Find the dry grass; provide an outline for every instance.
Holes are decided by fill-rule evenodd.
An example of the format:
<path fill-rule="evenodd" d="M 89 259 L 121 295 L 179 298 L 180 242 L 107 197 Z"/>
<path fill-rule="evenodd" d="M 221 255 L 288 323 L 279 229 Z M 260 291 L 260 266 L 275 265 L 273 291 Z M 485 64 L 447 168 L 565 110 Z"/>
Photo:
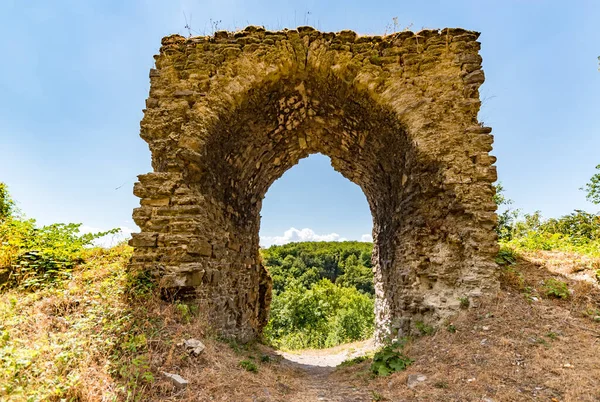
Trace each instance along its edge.
<path fill-rule="evenodd" d="M 597 287 L 589 283 L 564 278 L 572 292 L 572 297 L 567 300 L 542 298 L 538 288 L 546 279 L 555 275 L 544 267 L 525 260 L 520 260 L 504 285 L 513 284 L 499 294 L 485 299 L 475 308 L 460 313 L 451 323 L 458 329 L 455 334 L 442 328 L 433 336 L 416 339 L 407 346 L 406 353 L 416 361 L 407 371 L 384 378 L 372 380 L 364 376 L 369 362 L 339 372 L 337 378 L 342 382 L 354 377 L 354 383 L 376 385 L 388 400 L 448 401 L 480 401 L 486 398 L 496 401 L 600 401 L 600 326 L 587 312 L 590 306 L 600 307 L 600 293 Z M 407 376 L 416 373 L 427 375 L 427 380 L 413 389 L 406 387 Z"/>
<path fill-rule="evenodd" d="M 404 352 L 416 361 L 407 371 L 382 378 L 371 378 L 368 361 L 318 377 L 281 362 L 273 350 L 261 345 L 238 345 L 221 341 L 207 328 L 197 306 L 182 307 L 161 300 L 153 294 L 131 297 L 136 275 L 123 269 L 127 254 L 125 249 L 113 253 L 96 251 L 88 256 L 88 264 L 76 270 L 73 280 L 61 286 L 32 293 L 14 290 L 0 294 L 0 400 L 56 400 L 91 401 L 127 400 L 152 401 L 292 401 L 314 400 L 316 381 L 334 393 L 356 387 L 364 400 L 370 400 L 372 395 L 392 401 L 408 400 L 427 401 L 480 401 L 486 398 L 496 401 L 600 401 L 600 323 L 595 321 L 600 315 L 600 293 L 596 284 L 573 276 L 553 260 L 546 266 L 522 259 L 504 271 L 502 292 L 483 299 L 477 306 L 460 312 L 452 321 L 456 333 L 441 328 L 433 335 L 412 339 Z M 551 277 L 566 281 L 571 295 L 565 300 L 545 297 L 542 285 Z M 178 343 L 187 338 L 199 338 L 206 344 L 206 350 L 198 357 L 189 354 Z M 186 390 L 180 391 L 160 375 L 163 371 L 180 374 L 190 382 Z M 406 385 L 408 374 L 426 374 L 427 380 L 410 390 Z M 258 366 L 258 373 L 246 371 L 238 363 L 247 359 Z M 270 362 L 263 362 L 262 355 L 270 355 Z M 540 253 L 535 261 L 544 261 Z"/>
<path fill-rule="evenodd" d="M 212 334 L 206 332 L 206 326 L 201 319 L 195 318 L 189 323 L 185 323 L 178 319 L 178 312 L 171 306 L 166 306 L 162 303 L 157 303 L 149 313 L 155 317 L 161 317 L 165 325 L 164 331 L 154 339 L 150 339 L 151 368 L 157 377 L 151 388 L 144 390 L 142 400 L 212 401 L 237 401 L 254 400 L 261 397 L 269 397 L 285 400 L 288 393 L 297 392 L 300 388 L 296 371 L 278 364 L 278 357 L 269 349 L 260 345 L 240 345 L 217 340 Z M 207 347 L 199 357 L 190 354 L 177 344 L 184 339 L 190 338 L 201 339 Z M 177 390 L 172 383 L 159 374 L 163 371 L 180 375 L 189 381 L 187 389 L 183 391 Z M 252 361 L 259 368 L 257 373 L 250 372 L 239 366 L 242 360 Z M 263 356 L 268 356 L 269 362 L 262 362 Z"/>
<path fill-rule="evenodd" d="M 274 359 L 279 358 L 269 350 L 259 345 L 241 346 L 220 342 L 207 328 L 197 306 L 164 302 L 156 294 L 143 292 L 135 272 L 125 270 L 130 251 L 126 245 L 109 251 L 98 249 L 89 251 L 86 256 L 87 263 L 75 269 L 71 281 L 34 292 L 15 289 L 0 293 L 0 401 L 119 401 L 176 400 L 180 401 L 239 400 L 267 395 L 284 398 L 286 394 L 299 389 L 294 369 L 280 367 L 276 362 L 261 362 L 262 354 L 272 354 Z M 178 343 L 191 337 L 201 339 L 207 346 L 200 357 L 192 356 Z M 180 374 L 190 382 L 182 393 L 161 375 L 163 371 Z M 258 373 L 248 372 L 238 364 L 243 360 L 252 360 L 258 367 Z"/>
<path fill-rule="evenodd" d="M 596 271 L 600 269 L 600 257 L 595 257 L 591 255 L 586 255 L 573 252 L 536 250 L 537 251 L 528 251 L 522 252 L 524 258 L 529 261 L 535 264 L 542 265 L 551 273 L 562 275 L 572 279 L 597 284 Z"/>

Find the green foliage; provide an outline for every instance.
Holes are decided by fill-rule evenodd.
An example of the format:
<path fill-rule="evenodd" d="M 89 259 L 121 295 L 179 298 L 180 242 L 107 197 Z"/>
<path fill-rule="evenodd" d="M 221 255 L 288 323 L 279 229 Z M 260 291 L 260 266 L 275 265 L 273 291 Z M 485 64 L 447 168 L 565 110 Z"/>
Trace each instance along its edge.
<path fill-rule="evenodd" d="M 552 297 L 556 298 L 565 299 L 569 298 L 570 294 L 568 286 L 565 282 L 552 278 L 548 278 L 550 279 L 545 280 L 543 286 L 544 294 L 548 297 Z"/>
<path fill-rule="evenodd" d="M 14 209 L 14 203 L 9 194 L 7 185 L 0 181 L 0 222 L 8 219 L 12 216 Z"/>
<path fill-rule="evenodd" d="M 127 278 L 127 282 L 126 287 L 128 295 L 134 298 L 148 298 L 156 287 L 156 282 L 151 275 L 150 271 L 146 270 L 132 270 L 129 274 Z"/>
<path fill-rule="evenodd" d="M 357 289 L 360 291 L 373 295 L 374 293 L 373 275 L 372 268 L 363 265 L 355 254 L 351 254 L 344 262 L 342 266 L 343 274 L 336 279 L 335 283 L 341 286 L 348 287 L 352 287 Z"/>
<path fill-rule="evenodd" d="M 188 305 L 183 303 L 176 303 L 175 305 L 175 309 L 177 312 L 181 321 L 186 324 L 190 322 L 191 322 L 192 316 L 190 309 Z"/>
<path fill-rule="evenodd" d="M 373 285 L 373 278 L 371 260 L 372 244 L 353 241 L 346 242 L 308 242 L 292 243 L 280 246 L 275 246 L 261 250 L 263 261 L 273 280 L 273 289 L 276 294 L 280 293 L 292 284 L 299 284 L 306 288 L 310 288 L 314 284 L 325 278 L 342 286 L 354 287 L 366 293 L 374 294 Z"/>
<path fill-rule="evenodd" d="M 245 360 L 240 361 L 239 366 L 243 368 L 247 371 L 254 373 L 258 373 L 258 369 L 257 365 L 253 362 L 247 359 Z"/>
<path fill-rule="evenodd" d="M 275 346 L 289 349 L 314 348 L 329 347 L 352 341 L 366 339 L 372 335 L 374 328 L 374 301 L 372 296 L 360 292 L 354 288 L 348 288 L 335 285 L 325 278 L 308 289 L 297 284 L 275 296 L 271 305 L 271 318 L 264 331 L 265 338 Z"/>
<path fill-rule="evenodd" d="M 0 182 L 0 270 L 7 270 L 10 274 L 2 287 L 17 287 L 34 290 L 46 285 L 56 283 L 71 277 L 71 272 L 74 266 L 83 262 L 82 254 L 85 249 L 93 245 L 94 240 L 109 234 L 118 233 L 118 229 L 97 233 L 80 234 L 81 224 L 66 224 L 60 223 L 39 227 L 34 220 L 24 218 L 14 213 L 14 204 L 10 197 L 4 184 Z"/>
<path fill-rule="evenodd" d="M 271 305 L 270 320 L 264 331 L 265 339 L 275 346 L 291 349 L 328 347 L 351 341 L 366 339 L 372 335 L 374 327 L 374 293 L 371 257 L 372 244 L 357 242 L 305 242 L 275 246 L 262 251 L 263 260 L 274 281 L 274 296 Z"/>
<path fill-rule="evenodd" d="M 517 254 L 516 254 L 515 250 L 505 246 L 502 246 L 499 251 L 497 255 L 495 260 L 497 264 L 505 266 L 508 265 L 512 265 L 516 263 Z"/>
<path fill-rule="evenodd" d="M 420 335 L 431 335 L 436 332 L 435 331 L 435 330 L 432 326 L 428 325 L 421 321 L 416 321 L 415 324 L 416 329 L 422 334 Z"/>
<path fill-rule="evenodd" d="M 494 186 L 495 192 L 493 199 L 499 209 L 503 209 L 498 214 L 498 223 L 495 229 L 499 239 L 502 240 L 510 240 L 511 237 L 514 230 L 514 225 L 518 218 L 519 214 L 519 210 L 515 210 L 509 207 L 514 202 L 504 196 L 504 188 L 501 183 L 499 183 Z"/>
<path fill-rule="evenodd" d="M 547 220 L 539 225 L 539 230 L 546 233 L 555 234 L 560 234 L 568 238 L 574 244 L 584 244 L 594 240 L 600 240 L 600 216 L 576 209 L 575 212 L 557 219 L 552 218 Z"/>
<path fill-rule="evenodd" d="M 540 213 L 526 214 L 514 225 L 510 240 L 502 242 L 502 245 L 516 251 L 523 250 L 556 250 L 581 253 L 593 256 L 600 256 L 600 216 L 576 209 L 573 213 L 557 218 L 543 219 Z"/>
<path fill-rule="evenodd" d="M 470 301 L 468 297 L 459 297 L 459 304 L 461 309 L 468 309 L 470 305 Z"/>
<path fill-rule="evenodd" d="M 124 300 L 128 271 L 123 268 L 131 256 L 131 249 L 123 244 L 109 250 L 97 248 L 84 250 L 81 256 L 84 262 L 73 269 L 73 276 L 70 281 L 56 282 L 33 291 L 16 288 L 7 288 L 0 296 L 0 400 L 60 401 L 75 401 L 81 399 L 80 389 L 85 389 L 90 367 L 103 361 L 108 373 L 121 384 L 106 395 L 106 400 L 119 400 L 140 401 L 142 392 L 154 380 L 151 369 L 147 338 L 140 326 L 148 329 L 150 322 L 137 320 Z"/>
<path fill-rule="evenodd" d="M 124 267 L 131 255 L 131 248 L 122 244 L 109 250 L 92 247 L 94 240 L 117 230 L 93 234 L 81 234 L 79 224 L 55 224 L 39 227 L 34 220 L 26 219 L 17 213 L 4 185 L 0 185 L 0 207 L 2 214 L 0 222 L 0 322 L 0 398 L 8 396 L 9 400 L 79 400 L 81 396 L 77 390 L 82 384 L 81 372 L 86 370 L 86 364 L 95 364 L 97 356 L 107 356 L 106 367 L 111 375 L 122 380 L 123 386 L 117 390 L 125 399 L 133 401 L 140 400 L 140 389 L 153 381 L 146 338 L 128 309 L 123 304 L 126 284 L 137 282 Z M 35 307 L 42 299 L 49 311 Z M 46 329 L 32 331 L 28 328 L 41 327 Z M 116 394 L 108 398 L 116 401 Z"/>
<path fill-rule="evenodd" d="M 383 347 L 374 354 L 371 366 L 371 372 L 378 376 L 387 376 L 395 372 L 402 371 L 406 369 L 414 361 L 400 353 L 404 343 L 395 342 L 393 344 Z"/>
<path fill-rule="evenodd" d="M 505 207 L 504 211 L 498 213 L 498 225 L 496 229 L 500 242 L 516 250 L 522 249 L 529 250 L 552 250 L 571 251 L 600 256 L 600 216 L 580 210 L 576 210 L 572 213 L 558 218 L 543 219 L 539 211 L 521 216 L 518 210 L 513 210 L 508 207 L 512 202 L 503 195 L 504 188 L 499 184 L 495 187 L 496 193 L 493 199 L 499 207 Z M 600 173 L 597 173 L 586 187 L 590 201 L 600 203 Z M 508 262 L 504 259 L 505 255 L 499 255 L 499 263 Z"/>
<path fill-rule="evenodd" d="M 80 224 L 54 224 L 41 227 L 37 227 L 34 220 L 23 220 L 12 218 L 0 223 L 0 254 L 5 256 L 4 261 L 10 268 L 11 273 L 7 285 L 33 290 L 42 286 L 70 278 L 73 267 L 83 262 L 82 254 L 85 248 L 91 246 L 94 240 L 109 234 L 117 233 L 118 229 L 92 234 L 80 234 Z"/>
<path fill-rule="evenodd" d="M 600 204 L 600 172 L 594 174 L 590 180 L 590 182 L 586 184 L 584 189 L 586 192 L 586 198 L 591 202 L 595 204 Z M 600 171 L 600 166 L 600 165 L 596 165 L 596 169 Z"/>
<path fill-rule="evenodd" d="M 146 337 L 143 333 L 137 334 L 134 333 L 127 336 L 124 341 L 120 346 L 123 357 L 129 356 L 127 364 L 122 364 L 117 368 L 118 374 L 121 378 L 125 379 L 127 396 L 129 400 L 139 400 L 137 388 L 144 383 L 151 383 L 155 380 L 150 368 L 149 356 L 147 352 L 147 341 Z"/>

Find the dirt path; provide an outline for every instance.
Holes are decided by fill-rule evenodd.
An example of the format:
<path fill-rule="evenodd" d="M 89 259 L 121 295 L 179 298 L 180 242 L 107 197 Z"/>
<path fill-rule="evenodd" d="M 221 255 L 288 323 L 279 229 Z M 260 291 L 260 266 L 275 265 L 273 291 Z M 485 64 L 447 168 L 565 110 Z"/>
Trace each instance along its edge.
<path fill-rule="evenodd" d="M 360 389 L 347 384 L 343 384 L 333 379 L 331 375 L 339 364 L 348 359 L 368 354 L 374 350 L 375 346 L 372 340 L 337 346 L 333 348 L 316 350 L 305 350 L 290 352 L 279 351 L 278 354 L 283 358 L 282 363 L 300 370 L 306 377 L 306 389 L 302 396 L 302 401 L 361 402 L 372 401 L 372 393 L 365 389 Z"/>

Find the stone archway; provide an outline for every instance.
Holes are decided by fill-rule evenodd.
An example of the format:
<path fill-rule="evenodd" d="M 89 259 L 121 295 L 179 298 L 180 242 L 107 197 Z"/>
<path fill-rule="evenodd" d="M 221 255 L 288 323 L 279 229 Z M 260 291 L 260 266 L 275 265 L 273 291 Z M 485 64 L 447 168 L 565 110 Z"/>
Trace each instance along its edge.
<path fill-rule="evenodd" d="M 237 33 L 218 32 L 212 37 L 186 38 L 176 35 L 163 38 L 155 69 L 150 72 L 151 86 L 141 126 L 141 136 L 150 146 L 154 172 L 139 176 L 133 192 L 142 200 L 132 215 L 142 231 L 132 236 L 133 266 L 150 270 L 158 279 L 162 289 L 201 300 L 212 323 L 224 335 L 248 341 L 259 335 L 268 318 L 270 279 L 260 260 L 258 249 L 261 202 L 270 185 L 303 157 L 319 152 L 330 157 L 334 168 L 362 188 L 370 205 L 373 221 L 377 340 L 408 334 L 418 321 L 435 325 L 459 309 L 459 297 L 474 300 L 486 290 L 495 290 L 496 218 L 492 184 L 496 179 L 495 158 L 489 155 L 493 136 L 476 121 L 480 105 L 478 88 L 484 80 L 477 33 L 460 29 L 428 30 L 417 33 L 404 32 L 382 37 L 357 36 L 354 32 L 323 33 L 307 27 L 273 33 L 254 26 Z"/>

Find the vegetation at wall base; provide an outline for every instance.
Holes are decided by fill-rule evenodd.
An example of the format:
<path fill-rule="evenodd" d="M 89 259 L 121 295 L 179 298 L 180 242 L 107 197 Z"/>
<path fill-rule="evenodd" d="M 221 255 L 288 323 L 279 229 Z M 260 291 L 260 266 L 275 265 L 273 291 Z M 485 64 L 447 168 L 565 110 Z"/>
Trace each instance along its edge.
<path fill-rule="evenodd" d="M 413 360 L 405 356 L 402 352 L 406 340 L 395 342 L 378 350 L 374 355 L 370 368 L 373 374 L 379 376 L 387 376 L 395 372 L 402 371 L 406 369 L 409 365 L 413 363 Z"/>

